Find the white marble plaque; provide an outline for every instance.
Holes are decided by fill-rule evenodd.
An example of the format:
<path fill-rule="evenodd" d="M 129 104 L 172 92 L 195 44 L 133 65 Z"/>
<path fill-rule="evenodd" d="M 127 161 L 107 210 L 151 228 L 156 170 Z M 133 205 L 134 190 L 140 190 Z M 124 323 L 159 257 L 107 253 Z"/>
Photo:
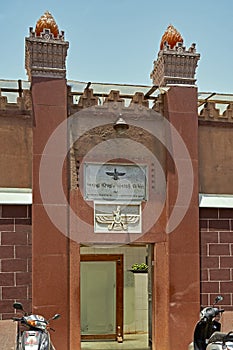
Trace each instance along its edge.
<path fill-rule="evenodd" d="M 147 198 L 147 166 L 143 165 L 125 164 L 104 164 L 86 163 L 84 169 L 84 194 L 86 200 L 104 200 L 111 201 L 115 200 L 122 201 L 145 201 Z"/>

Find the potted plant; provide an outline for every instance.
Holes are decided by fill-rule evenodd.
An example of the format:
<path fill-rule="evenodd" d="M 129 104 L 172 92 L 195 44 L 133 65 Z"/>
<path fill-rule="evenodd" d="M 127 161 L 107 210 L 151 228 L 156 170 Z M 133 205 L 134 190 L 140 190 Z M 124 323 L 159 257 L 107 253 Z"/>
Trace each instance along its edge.
<path fill-rule="evenodd" d="M 136 264 L 133 264 L 130 271 L 132 271 L 134 273 L 147 273 L 148 271 L 148 265 L 144 263 L 139 264 L 135 263 Z"/>

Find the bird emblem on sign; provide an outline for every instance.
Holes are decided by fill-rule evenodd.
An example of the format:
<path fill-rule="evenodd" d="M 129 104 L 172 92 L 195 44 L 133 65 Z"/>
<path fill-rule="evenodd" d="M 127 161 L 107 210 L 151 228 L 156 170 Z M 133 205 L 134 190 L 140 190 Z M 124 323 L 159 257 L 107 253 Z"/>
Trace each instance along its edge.
<path fill-rule="evenodd" d="M 139 220 L 140 216 L 135 214 L 123 214 L 121 211 L 121 207 L 117 206 L 116 210 L 115 210 L 110 214 L 96 214 L 96 221 L 100 224 L 104 224 L 108 225 L 108 230 L 111 231 L 127 231 L 128 229 L 128 224 L 136 224 Z"/>
<path fill-rule="evenodd" d="M 107 175 L 112 177 L 114 181 L 115 180 L 119 180 L 118 179 L 126 174 L 125 172 L 120 172 L 116 170 L 118 169 L 114 168 L 114 171 L 106 171 L 106 173 Z"/>

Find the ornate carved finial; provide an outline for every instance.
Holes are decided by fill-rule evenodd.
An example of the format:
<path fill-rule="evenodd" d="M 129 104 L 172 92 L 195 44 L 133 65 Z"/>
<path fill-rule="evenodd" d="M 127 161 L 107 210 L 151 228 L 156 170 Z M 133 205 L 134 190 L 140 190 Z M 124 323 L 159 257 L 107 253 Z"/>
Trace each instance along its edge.
<path fill-rule="evenodd" d="M 164 46 L 165 43 L 167 43 L 170 47 L 172 50 L 176 44 L 179 43 L 183 43 L 183 39 L 181 35 L 174 26 L 170 24 L 167 28 L 165 32 L 162 37 L 160 45 L 160 50 L 162 50 Z"/>
<path fill-rule="evenodd" d="M 37 22 L 35 30 L 36 35 L 39 36 L 44 30 L 45 29 L 49 29 L 50 31 L 54 36 L 54 38 L 57 38 L 59 33 L 59 30 L 57 25 L 53 17 L 50 12 L 46 11 L 40 18 Z"/>
<path fill-rule="evenodd" d="M 162 38 L 160 45 L 160 49 L 157 60 L 154 62 L 154 66 L 152 71 L 150 75 L 153 81 L 153 85 L 161 86 L 182 84 L 190 85 L 194 85 L 196 80 L 195 77 L 195 73 L 198 61 L 200 59 L 200 55 L 196 51 L 195 44 L 192 44 L 188 51 L 183 45 L 183 39 L 178 31 L 171 25 L 169 25 Z"/>
<path fill-rule="evenodd" d="M 30 36 L 26 38 L 25 45 L 25 66 L 30 81 L 34 77 L 39 77 L 62 78 L 66 78 L 66 64 L 65 64 L 67 52 L 69 45 L 69 43 L 64 40 L 64 33 L 62 30 L 60 33 L 57 25 L 52 15 L 47 11 L 37 22 L 36 27 L 34 32 L 32 26 L 30 29 Z"/>

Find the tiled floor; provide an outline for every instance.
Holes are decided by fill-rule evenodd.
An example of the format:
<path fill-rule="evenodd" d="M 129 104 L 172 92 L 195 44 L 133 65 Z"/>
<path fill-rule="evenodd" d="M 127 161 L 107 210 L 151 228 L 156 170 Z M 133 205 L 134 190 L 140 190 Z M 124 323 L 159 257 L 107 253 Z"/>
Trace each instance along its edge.
<path fill-rule="evenodd" d="M 148 335 L 146 334 L 132 334 L 128 335 L 124 335 L 124 342 L 122 343 L 118 343 L 114 341 L 90 342 L 82 342 L 81 349 L 83 350 L 87 350 L 91 349 L 96 350 L 103 350 L 107 349 L 116 350 L 128 350 L 132 349 L 137 350 L 149 350 L 148 343 Z"/>

